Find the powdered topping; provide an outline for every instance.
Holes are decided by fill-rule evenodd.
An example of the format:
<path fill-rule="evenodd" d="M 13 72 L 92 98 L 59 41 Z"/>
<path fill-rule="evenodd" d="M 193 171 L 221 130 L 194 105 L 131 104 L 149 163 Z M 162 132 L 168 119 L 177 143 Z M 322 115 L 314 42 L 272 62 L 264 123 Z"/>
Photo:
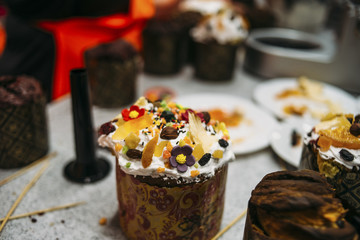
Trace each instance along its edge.
<path fill-rule="evenodd" d="M 316 146 L 318 149 L 321 157 L 325 159 L 333 159 L 337 162 L 345 166 L 351 170 L 354 166 L 359 169 L 360 165 L 360 137 L 356 135 L 352 134 L 350 130 L 353 125 L 358 123 L 359 119 L 359 115 L 355 117 L 351 114 L 340 114 L 336 115 L 332 114 L 328 114 L 319 124 L 318 123 L 309 135 L 305 137 L 304 141 L 306 145 L 312 141 L 316 141 Z"/>
<path fill-rule="evenodd" d="M 215 170 L 235 157 L 231 150 L 231 144 L 225 124 L 217 121 L 205 121 L 204 114 L 208 119 L 208 114 L 183 107 L 173 102 L 149 102 L 144 98 L 140 98 L 136 103 L 128 109 L 125 109 L 113 120 L 104 124 L 100 129 L 101 136 L 99 137 L 98 141 L 101 146 L 110 148 L 116 156 L 123 171 L 129 174 L 136 175 L 152 176 L 155 177 L 164 175 L 173 178 L 183 177 L 189 181 L 199 181 L 198 175 L 203 174 L 210 177 L 215 173 Z"/>
<path fill-rule="evenodd" d="M 196 41 L 205 43 L 215 41 L 220 44 L 231 44 L 235 45 L 240 43 L 247 37 L 248 33 L 248 26 L 247 22 L 244 17 L 236 13 L 232 9 L 228 9 L 220 11 L 216 14 L 207 17 L 196 26 L 191 32 L 192 36 Z"/>

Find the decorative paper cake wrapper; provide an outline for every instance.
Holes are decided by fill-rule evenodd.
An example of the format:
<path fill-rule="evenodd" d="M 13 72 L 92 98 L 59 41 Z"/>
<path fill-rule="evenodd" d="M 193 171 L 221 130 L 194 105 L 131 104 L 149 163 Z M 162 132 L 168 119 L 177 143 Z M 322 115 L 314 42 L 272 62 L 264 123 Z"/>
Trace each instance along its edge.
<path fill-rule="evenodd" d="M 47 122 L 45 110 L 46 102 L 44 97 L 34 103 L 27 104 L 20 106 L 14 106 L 0 109 L 0 168 L 15 168 L 24 166 L 38 159 L 46 154 L 49 146 L 48 141 Z"/>
<path fill-rule="evenodd" d="M 342 200 L 344 207 L 350 209 L 350 215 L 360 215 L 360 172 L 355 169 L 350 170 L 345 167 L 335 163 L 333 160 L 323 160 L 328 161 L 334 166 L 341 170 L 333 177 L 335 178 L 326 177 L 327 181 L 335 188 L 336 195 Z M 312 149 L 311 145 L 303 147 L 301 160 L 300 165 L 300 169 L 308 169 L 316 171 L 323 173 L 319 170 L 318 161 L 317 157 L 320 157 L 317 152 L 317 151 Z"/>
<path fill-rule="evenodd" d="M 143 35 L 143 44 L 144 70 L 149 73 L 162 75 L 163 74 L 174 74 L 180 71 L 186 61 L 187 55 L 187 48 L 186 33 L 172 34 L 156 34 L 144 32 Z"/>
<path fill-rule="evenodd" d="M 128 105 L 134 101 L 136 93 L 136 82 L 138 67 L 137 58 L 130 59 L 124 62 L 119 60 L 103 59 L 95 59 L 88 57 L 86 60 L 91 93 L 91 99 L 93 104 L 101 107 L 112 108 Z"/>
<path fill-rule="evenodd" d="M 195 71 L 195 76 L 199 78 L 204 80 L 215 81 L 222 81 L 229 80 L 232 78 L 236 61 L 237 45 L 222 45 L 214 43 L 207 44 L 196 42 L 195 47 L 196 52 L 195 55 L 195 61 L 194 65 Z"/>
<path fill-rule="evenodd" d="M 127 174 L 121 170 L 117 163 L 117 188 L 119 204 L 120 218 L 120 225 L 125 235 L 130 239 L 145 239 L 149 240 L 156 239 L 211 239 L 219 230 L 223 213 L 225 188 L 227 176 L 227 164 L 222 167 L 215 176 L 200 183 L 194 183 L 181 187 L 172 187 L 172 188 L 152 186 L 146 183 L 141 182 L 132 175 Z"/>

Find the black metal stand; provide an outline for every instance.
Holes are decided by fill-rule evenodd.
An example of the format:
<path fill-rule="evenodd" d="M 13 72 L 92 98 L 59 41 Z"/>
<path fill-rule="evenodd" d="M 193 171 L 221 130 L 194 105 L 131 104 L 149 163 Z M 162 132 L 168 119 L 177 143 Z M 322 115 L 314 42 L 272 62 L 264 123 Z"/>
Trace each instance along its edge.
<path fill-rule="evenodd" d="M 95 150 L 95 142 L 89 94 L 89 87 L 88 85 L 86 69 L 73 69 L 70 73 L 73 117 L 76 152 L 76 159 L 67 164 L 64 170 L 64 174 L 66 178 L 72 181 L 82 183 L 88 183 L 95 182 L 102 179 L 109 173 L 110 165 L 105 159 L 96 157 Z"/>

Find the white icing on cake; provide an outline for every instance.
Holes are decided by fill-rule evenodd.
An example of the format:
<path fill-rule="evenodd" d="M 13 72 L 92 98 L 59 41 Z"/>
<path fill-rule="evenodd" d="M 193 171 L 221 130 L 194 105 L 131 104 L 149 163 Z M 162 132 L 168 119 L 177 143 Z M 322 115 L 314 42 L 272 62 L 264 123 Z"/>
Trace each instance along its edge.
<path fill-rule="evenodd" d="M 217 140 L 211 147 L 209 153 L 214 153 L 214 151 L 219 150 L 223 151 L 223 157 L 220 159 L 211 158 L 208 163 L 202 166 L 196 162 L 193 166 L 189 166 L 186 172 L 179 172 L 175 167 L 166 168 L 164 164 L 169 159 L 164 159 L 162 155 L 159 157 L 153 156 L 151 164 L 146 168 L 144 168 L 140 159 L 131 159 L 121 150 L 116 152 L 116 144 L 120 144 L 123 148 L 126 144 L 124 139 L 118 140 L 114 140 L 113 137 L 116 131 L 113 131 L 107 135 L 103 134 L 97 139 L 100 146 L 109 148 L 115 154 L 121 168 L 125 173 L 133 175 L 149 176 L 156 177 L 161 176 L 175 179 L 181 177 L 189 182 L 201 180 L 199 178 L 191 176 L 191 171 L 198 170 L 199 174 L 203 174 L 209 177 L 213 176 L 216 170 L 222 166 L 235 158 L 234 154 L 231 150 L 231 142 L 228 141 L 229 145 L 225 148 L 220 146 Z M 178 130 L 178 138 L 169 140 L 159 138 L 157 144 L 163 141 L 169 141 L 173 147 L 179 144 L 180 140 L 185 138 L 189 132 L 189 122 L 182 120 L 177 122 L 184 126 Z M 156 135 L 147 133 L 148 128 L 139 130 L 140 141 L 138 145 L 135 149 L 142 151 L 144 150 L 144 146 Z M 152 117 L 154 122 L 158 121 L 160 116 L 157 106 L 155 107 L 150 103 L 140 107 L 146 109 L 145 114 L 147 114 L 153 110 L 155 110 Z M 206 127 L 206 123 L 202 122 L 202 128 L 207 129 L 206 133 L 220 139 L 224 137 L 223 131 L 217 131 L 214 136 L 214 131 L 213 127 Z M 111 123 L 117 130 L 119 128 L 115 121 Z M 159 173 L 157 168 L 164 168 L 164 172 Z M 156 131 L 154 127 L 153 134 Z"/>

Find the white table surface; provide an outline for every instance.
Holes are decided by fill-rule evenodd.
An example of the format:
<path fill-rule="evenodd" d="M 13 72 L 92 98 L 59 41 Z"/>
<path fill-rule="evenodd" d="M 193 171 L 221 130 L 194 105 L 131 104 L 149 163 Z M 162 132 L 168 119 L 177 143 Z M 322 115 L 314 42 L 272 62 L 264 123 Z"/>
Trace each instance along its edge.
<path fill-rule="evenodd" d="M 116 197 L 114 157 L 104 150 L 99 150 L 99 155 L 107 157 L 112 166 L 111 172 L 104 180 L 91 184 L 78 184 L 71 182 L 64 178 L 63 173 L 64 166 L 75 156 L 73 128 L 71 106 L 71 100 L 69 96 L 48 105 L 48 117 L 51 151 L 55 151 L 59 154 L 51 159 L 49 167 L 39 180 L 25 196 L 16 209 L 13 215 L 79 201 L 86 201 L 87 204 L 69 209 L 47 213 L 41 216 L 36 215 L 31 218 L 37 219 L 35 224 L 30 217 L 14 220 L 10 220 L 0 234 L 0 239 L 53 239 L 92 239 L 125 239 L 119 227 L 118 214 L 118 206 Z M 225 200 L 225 208 L 222 221 L 222 229 L 247 208 L 247 204 L 252 190 L 265 174 L 282 169 L 275 159 L 269 147 L 261 151 L 247 155 L 237 156 L 235 161 L 229 163 L 229 167 Z M 239 64 L 235 71 L 234 79 L 228 83 L 207 83 L 194 79 L 192 67 L 185 67 L 182 72 L 174 76 L 166 77 L 150 76 L 141 73 L 138 79 L 138 96 L 142 95 L 147 88 L 154 86 L 167 86 L 175 90 L 178 96 L 201 92 L 225 93 L 250 99 L 254 88 L 262 80 L 246 73 L 242 70 Z M 25 186 L 33 177 L 40 167 L 36 167 L 24 175 L 0 187 L 0 217 L 4 217 Z M 97 127 L 120 113 L 121 109 L 104 109 L 93 107 L 94 125 Z M 242 239 L 245 220 L 245 216 L 223 235 L 220 239 Z M 0 180 L 17 171 L 17 169 L 11 170 L 0 170 Z M 103 216 L 109 221 L 103 226 L 99 225 L 99 221 Z"/>

